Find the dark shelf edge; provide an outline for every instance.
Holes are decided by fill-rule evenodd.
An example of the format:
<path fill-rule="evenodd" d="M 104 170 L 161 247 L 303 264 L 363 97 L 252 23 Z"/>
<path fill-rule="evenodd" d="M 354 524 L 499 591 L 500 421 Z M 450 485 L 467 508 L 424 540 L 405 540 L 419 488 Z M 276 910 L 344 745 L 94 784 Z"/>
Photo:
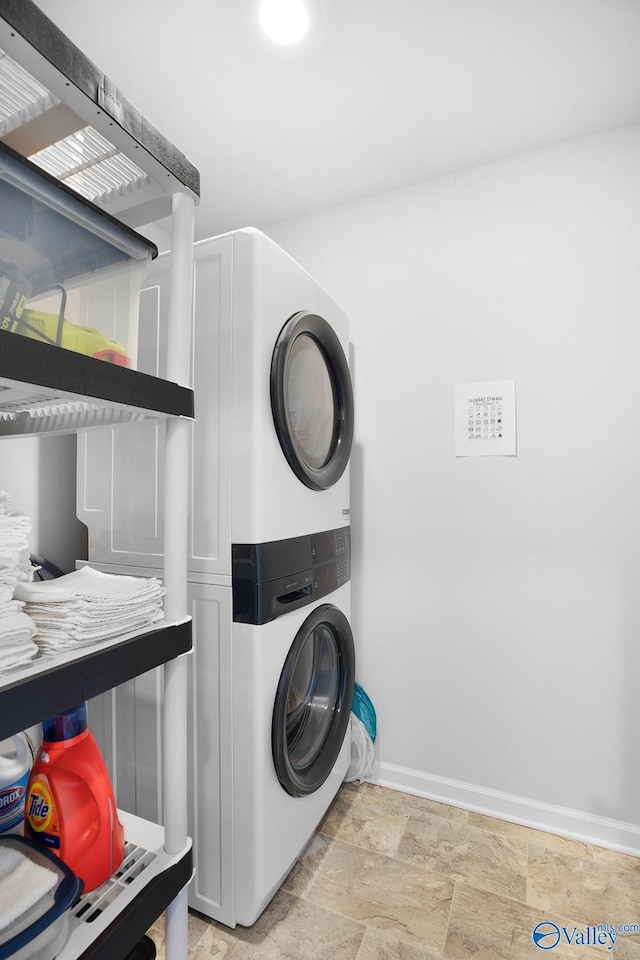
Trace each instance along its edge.
<path fill-rule="evenodd" d="M 182 859 L 157 876 L 144 887 L 129 906 L 123 910 L 109 927 L 79 956 L 77 960 L 121 960 L 126 957 L 179 892 L 189 883 L 192 875 L 192 852 L 191 847 Z"/>
<path fill-rule="evenodd" d="M 0 688 L 0 740 L 109 690 L 190 650 L 192 646 L 191 620 L 182 623 L 172 624 L 136 636 L 109 647 L 92 652 L 90 647 L 82 658 L 43 670 Z"/>
<path fill-rule="evenodd" d="M 176 383 L 80 354 L 73 351 L 30 339 L 8 331 L 0 330 L 0 378 L 23 383 L 27 386 L 52 390 L 99 402 L 115 403 L 174 417 L 194 418 L 193 390 Z"/>
<path fill-rule="evenodd" d="M 159 162 L 164 168 L 198 198 L 200 194 L 200 175 L 198 170 L 175 145 L 160 133 L 137 108 L 130 104 L 117 88 L 56 25 L 37 6 L 32 0 L 0 0 L 0 16 L 93 103 L 100 106 L 131 138 Z M 107 110 L 104 102 L 100 103 L 99 92 L 101 88 L 107 91 L 110 102 L 117 107 L 113 110 Z"/>

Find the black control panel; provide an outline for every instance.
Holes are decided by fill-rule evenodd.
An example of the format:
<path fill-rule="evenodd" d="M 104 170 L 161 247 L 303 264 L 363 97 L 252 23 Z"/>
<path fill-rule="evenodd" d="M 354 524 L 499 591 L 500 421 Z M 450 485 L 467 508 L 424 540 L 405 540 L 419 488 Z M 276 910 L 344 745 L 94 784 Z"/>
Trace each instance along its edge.
<path fill-rule="evenodd" d="M 350 580 L 351 551 L 349 526 L 285 540 L 254 544 L 232 544 L 233 620 L 239 622 L 262 624 L 268 622 L 296 608 L 310 603 L 331 593 Z"/>

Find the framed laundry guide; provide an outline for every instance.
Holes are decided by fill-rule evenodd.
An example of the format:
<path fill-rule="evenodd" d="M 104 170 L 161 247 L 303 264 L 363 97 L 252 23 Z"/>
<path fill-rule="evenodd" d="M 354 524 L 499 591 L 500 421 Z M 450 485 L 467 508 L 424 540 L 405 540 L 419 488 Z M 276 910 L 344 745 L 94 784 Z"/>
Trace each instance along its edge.
<path fill-rule="evenodd" d="M 516 425 L 515 380 L 510 380 L 455 384 L 455 457 L 484 456 L 516 456 Z"/>

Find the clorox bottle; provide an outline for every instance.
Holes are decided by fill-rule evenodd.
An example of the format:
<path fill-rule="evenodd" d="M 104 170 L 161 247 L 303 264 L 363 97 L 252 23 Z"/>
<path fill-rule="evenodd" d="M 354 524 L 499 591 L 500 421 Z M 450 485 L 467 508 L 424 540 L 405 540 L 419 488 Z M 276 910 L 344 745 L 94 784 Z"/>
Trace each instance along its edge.
<path fill-rule="evenodd" d="M 18 733 L 0 744 L 0 834 L 13 833 L 23 834 L 23 827 L 26 792 L 33 756 L 27 737 L 24 733 Z"/>
<path fill-rule="evenodd" d="M 124 830 L 118 819 L 112 785 L 98 745 L 87 726 L 86 704 L 82 704 L 43 723 L 43 741 L 29 778 L 25 811 L 25 835 L 46 846 L 59 856 L 84 883 L 84 893 L 93 890 L 110 877 L 122 862 L 124 855 Z"/>

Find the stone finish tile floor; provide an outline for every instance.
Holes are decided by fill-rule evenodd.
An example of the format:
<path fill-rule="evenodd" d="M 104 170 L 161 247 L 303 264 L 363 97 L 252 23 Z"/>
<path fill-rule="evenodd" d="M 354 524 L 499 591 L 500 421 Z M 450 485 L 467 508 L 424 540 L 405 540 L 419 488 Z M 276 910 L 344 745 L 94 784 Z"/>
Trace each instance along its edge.
<path fill-rule="evenodd" d="M 189 960 L 453 960 L 557 960 L 579 960 L 606 956 L 622 960 L 640 960 L 640 934 L 626 934 L 594 943 L 597 924 L 640 924 L 640 859 L 631 857 L 367 783 L 343 786 L 310 843 L 255 926 L 231 930 L 193 912 L 189 918 Z M 561 931 L 561 942 L 554 948 L 553 936 L 536 947 L 531 935 L 535 926 L 547 920 Z M 149 932 L 156 943 L 160 960 L 164 960 L 162 917 Z"/>

